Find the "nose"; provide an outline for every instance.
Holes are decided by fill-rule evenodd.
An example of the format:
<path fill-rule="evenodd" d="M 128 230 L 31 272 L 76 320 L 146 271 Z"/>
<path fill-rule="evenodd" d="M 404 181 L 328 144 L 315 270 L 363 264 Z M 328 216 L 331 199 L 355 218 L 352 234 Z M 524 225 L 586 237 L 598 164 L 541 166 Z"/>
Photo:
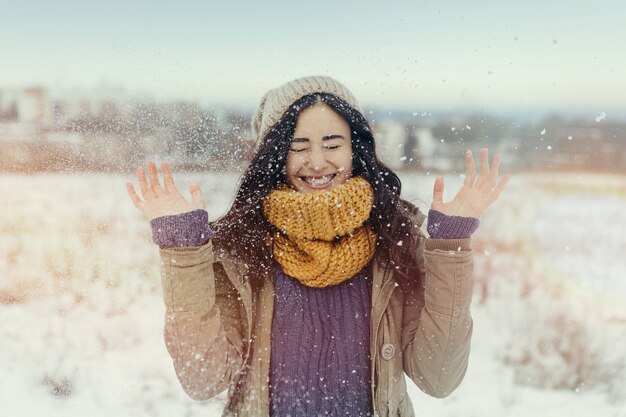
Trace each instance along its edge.
<path fill-rule="evenodd" d="M 326 157 L 322 148 L 314 147 L 309 151 L 309 157 L 308 164 L 309 168 L 315 171 L 321 171 L 326 168 L 327 162 Z"/>

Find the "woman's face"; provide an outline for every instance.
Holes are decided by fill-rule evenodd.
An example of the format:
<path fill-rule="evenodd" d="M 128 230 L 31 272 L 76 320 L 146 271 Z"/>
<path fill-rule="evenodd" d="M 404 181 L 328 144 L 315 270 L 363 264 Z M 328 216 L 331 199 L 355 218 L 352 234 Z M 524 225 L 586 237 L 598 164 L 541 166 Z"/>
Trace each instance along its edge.
<path fill-rule="evenodd" d="M 346 121 L 328 105 L 322 103 L 318 103 L 302 111 L 298 118 L 288 154 L 286 168 L 287 178 L 291 187 L 300 192 L 307 192 L 329 190 L 345 182 L 350 178 L 352 170 L 352 144 L 350 127 Z"/>

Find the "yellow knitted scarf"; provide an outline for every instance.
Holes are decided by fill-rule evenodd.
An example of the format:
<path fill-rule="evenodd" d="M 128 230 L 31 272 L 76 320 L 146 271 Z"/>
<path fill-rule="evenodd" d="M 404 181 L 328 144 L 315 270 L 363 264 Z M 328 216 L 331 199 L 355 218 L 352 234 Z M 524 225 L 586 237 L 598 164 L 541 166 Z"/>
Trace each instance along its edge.
<path fill-rule="evenodd" d="M 272 190 L 264 200 L 264 213 L 269 222 L 279 230 L 274 235 L 273 255 L 285 274 L 297 279 L 304 285 L 311 287 L 322 287 L 338 284 L 359 272 L 373 258 L 377 236 L 365 222 L 369 217 L 373 202 L 373 191 L 368 181 L 360 177 L 355 177 L 329 191 L 312 192 L 308 193 L 300 192 L 284 187 Z"/>

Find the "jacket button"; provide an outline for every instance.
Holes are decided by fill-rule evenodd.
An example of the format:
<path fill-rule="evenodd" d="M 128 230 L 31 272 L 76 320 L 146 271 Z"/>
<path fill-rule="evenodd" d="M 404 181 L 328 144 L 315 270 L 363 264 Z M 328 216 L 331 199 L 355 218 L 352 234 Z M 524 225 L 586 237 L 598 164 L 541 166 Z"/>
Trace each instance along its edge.
<path fill-rule="evenodd" d="M 381 356 L 386 360 L 391 360 L 393 357 L 395 353 L 395 347 L 394 345 L 389 343 L 384 343 L 381 349 Z"/>

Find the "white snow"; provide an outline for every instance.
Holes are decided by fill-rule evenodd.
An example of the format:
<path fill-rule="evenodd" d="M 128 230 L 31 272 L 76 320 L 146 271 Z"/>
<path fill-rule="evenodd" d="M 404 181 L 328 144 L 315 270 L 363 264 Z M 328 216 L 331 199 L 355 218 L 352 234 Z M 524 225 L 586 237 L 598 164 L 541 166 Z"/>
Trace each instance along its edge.
<path fill-rule="evenodd" d="M 2 416 L 220 416 L 225 394 L 203 403 L 189 399 L 181 390 L 162 339 L 163 309 L 161 298 L 158 251 L 151 241 L 149 226 L 127 197 L 124 184 L 130 177 L 102 174 L 17 176 L 0 175 L 0 399 Z M 474 237 L 476 288 L 473 301 L 474 334 L 469 368 L 462 385 L 446 399 L 430 398 L 409 382 L 409 392 L 418 415 L 431 416 L 587 417 L 591 416 L 626 417 L 626 262 L 623 255 L 626 244 L 626 177 L 582 174 L 513 175 L 503 195 L 484 217 Z M 176 176 L 177 185 L 184 190 L 190 178 L 199 179 L 213 219 L 226 211 L 233 196 L 237 175 L 200 174 Z M 430 175 L 403 175 L 403 195 L 427 213 L 434 180 Z M 444 200 L 449 201 L 464 179 L 446 175 Z"/>

